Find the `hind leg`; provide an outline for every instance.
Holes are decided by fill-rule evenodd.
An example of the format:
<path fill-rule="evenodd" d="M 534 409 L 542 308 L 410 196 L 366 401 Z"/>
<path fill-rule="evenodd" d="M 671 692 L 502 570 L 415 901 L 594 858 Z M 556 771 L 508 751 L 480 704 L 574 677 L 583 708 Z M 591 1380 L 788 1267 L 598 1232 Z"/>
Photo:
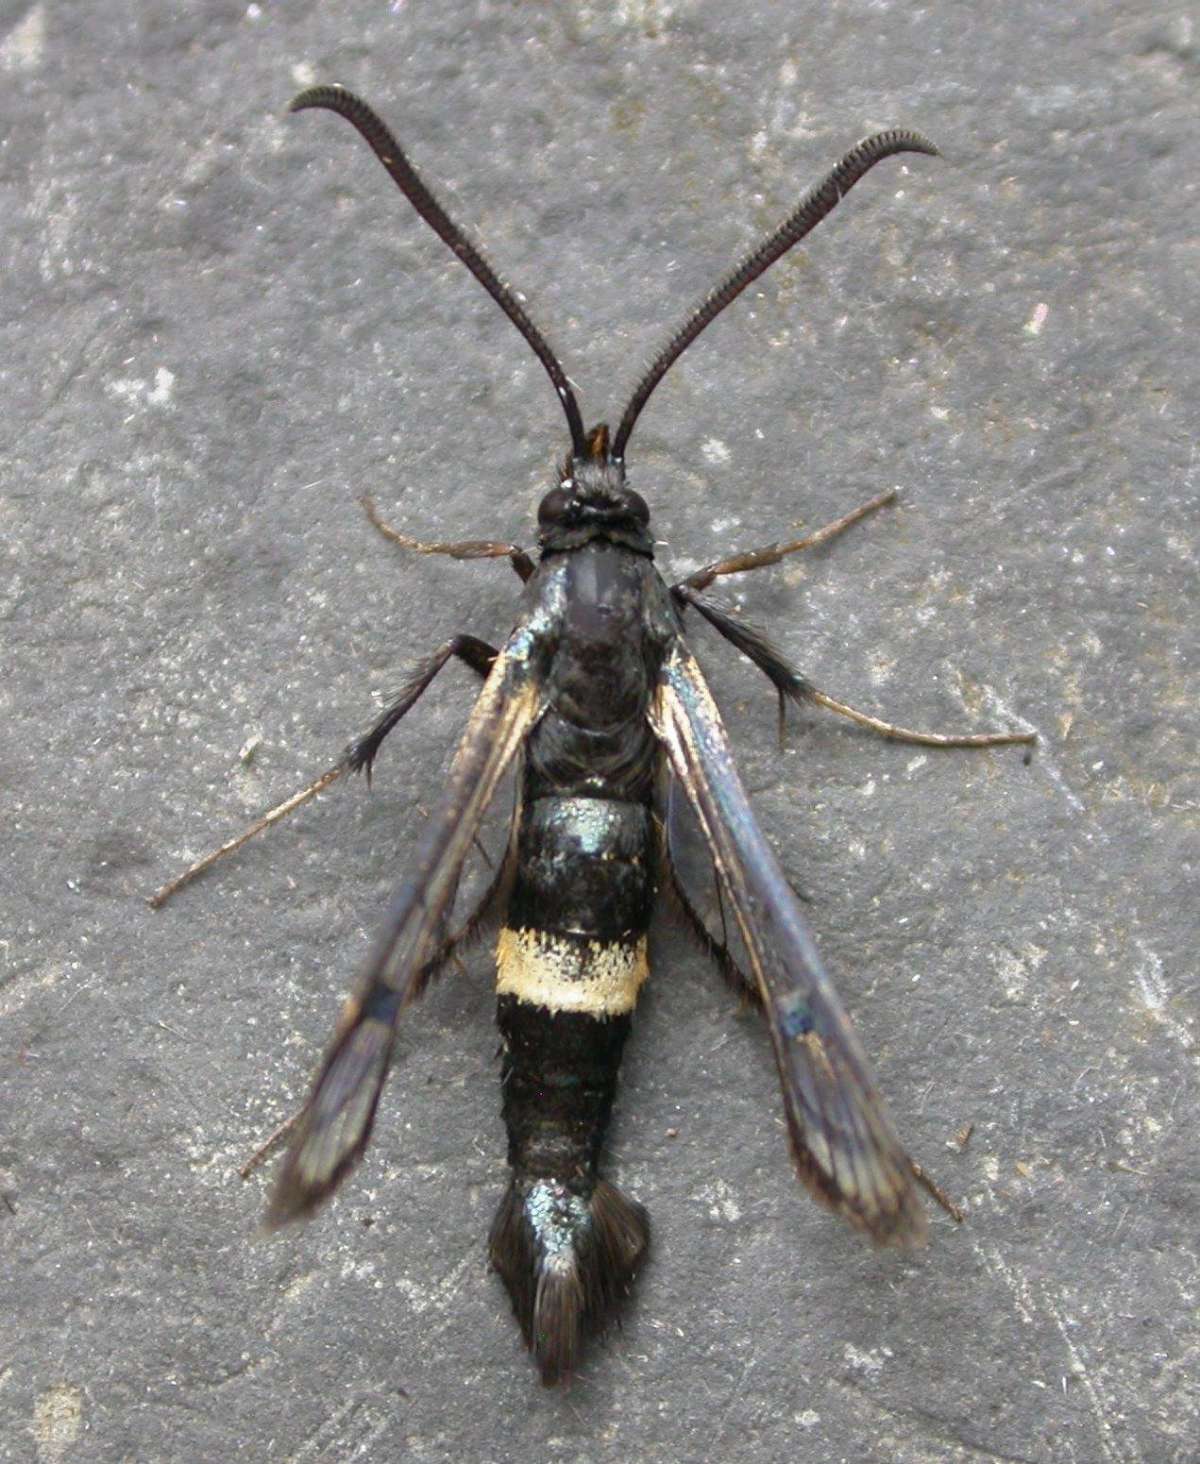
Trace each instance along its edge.
<path fill-rule="evenodd" d="M 351 743 L 337 764 L 327 769 L 306 787 L 274 807 L 238 834 L 195 862 L 147 897 L 150 908 L 159 909 L 174 895 L 218 862 L 323 792 L 347 772 L 365 771 L 369 783 L 374 761 L 384 740 L 420 697 L 440 670 L 453 655 L 485 679 L 498 651 L 473 636 L 455 636 L 418 663 L 385 710 L 365 734 Z"/>

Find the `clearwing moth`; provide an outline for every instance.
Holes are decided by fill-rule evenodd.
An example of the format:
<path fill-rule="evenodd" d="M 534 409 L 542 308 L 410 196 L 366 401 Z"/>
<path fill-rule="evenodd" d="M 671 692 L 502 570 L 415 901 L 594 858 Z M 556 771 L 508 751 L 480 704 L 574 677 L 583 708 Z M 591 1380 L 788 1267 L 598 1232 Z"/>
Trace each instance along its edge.
<path fill-rule="evenodd" d="M 767 675 L 783 701 L 821 705 L 891 739 L 948 748 L 1035 742 L 1030 731 L 957 736 L 907 731 L 833 699 L 794 669 L 772 642 L 705 594 L 716 579 L 766 566 L 831 539 L 895 497 L 886 492 L 807 537 L 723 557 L 670 586 L 657 572 L 646 500 L 626 482 L 626 447 L 645 404 L 672 363 L 745 288 L 813 229 L 876 163 L 899 153 L 937 154 L 915 131 L 882 131 L 852 149 L 683 321 L 641 377 L 612 436 L 604 423 L 587 429 L 560 361 L 517 299 L 425 185 L 386 126 L 364 102 L 340 86 L 316 86 L 297 95 L 290 110 L 329 109 L 353 124 L 418 213 L 474 275 L 525 338 L 547 372 L 565 412 L 571 445 L 538 512 L 538 559 L 514 545 L 495 541 L 422 542 L 390 528 L 365 499 L 371 520 L 388 539 L 418 553 L 508 559 L 525 586 L 516 624 L 500 646 L 457 634 L 420 662 L 381 716 L 324 775 L 155 893 L 156 907 L 214 862 L 351 771 L 369 773 L 382 743 L 452 657 L 484 681 L 454 757 L 442 806 L 426 827 L 302 1110 L 287 1126 L 291 1145 L 267 1212 L 272 1228 L 313 1212 L 360 1159 L 370 1135 L 402 1012 L 467 939 L 494 922 L 509 1182 L 491 1229 L 490 1254 L 545 1383 L 562 1382 L 577 1370 L 585 1337 L 600 1330 L 629 1290 L 650 1240 L 647 1212 L 597 1173 L 624 1044 L 647 965 L 647 930 L 659 893 L 673 903 L 735 988 L 763 1011 L 774 1051 L 794 1166 L 815 1197 L 880 1246 L 917 1246 L 927 1233 L 921 1186 L 958 1218 L 958 1212 L 906 1152 L 874 1087 L 863 1048 L 814 946 L 796 898 L 750 808 L 718 710 L 684 636 L 683 617 L 694 610 Z M 457 929 L 448 924 L 465 861 L 498 785 L 511 769 L 517 789 L 506 852 L 481 903 Z M 677 867 L 674 846 L 681 806 L 697 821 L 739 943 L 736 953 L 707 926 Z"/>

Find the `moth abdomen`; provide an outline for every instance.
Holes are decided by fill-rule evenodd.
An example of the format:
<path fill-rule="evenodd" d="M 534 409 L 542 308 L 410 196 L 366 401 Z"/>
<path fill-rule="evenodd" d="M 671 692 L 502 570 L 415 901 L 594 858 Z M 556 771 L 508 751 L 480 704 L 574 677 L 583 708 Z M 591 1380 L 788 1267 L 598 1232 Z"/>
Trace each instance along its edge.
<path fill-rule="evenodd" d="M 648 1219 L 643 1208 L 597 1177 L 598 1164 L 615 1097 L 620 1061 L 640 988 L 648 973 L 646 933 L 654 893 L 650 859 L 651 821 L 648 805 L 623 799 L 543 795 L 524 802 L 518 840 L 517 873 L 497 947 L 498 1024 L 503 1040 L 503 1108 L 512 1178 L 491 1230 L 491 1260 L 507 1287 L 519 1324 L 547 1384 L 560 1381 L 574 1371 L 584 1336 L 601 1328 L 633 1279 L 649 1239 Z"/>

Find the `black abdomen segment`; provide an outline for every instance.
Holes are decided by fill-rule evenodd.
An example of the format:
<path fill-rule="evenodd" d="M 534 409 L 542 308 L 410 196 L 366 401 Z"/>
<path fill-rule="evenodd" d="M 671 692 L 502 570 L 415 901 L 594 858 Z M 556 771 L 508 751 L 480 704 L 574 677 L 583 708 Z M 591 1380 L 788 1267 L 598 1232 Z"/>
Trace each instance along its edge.
<path fill-rule="evenodd" d="M 504 1044 L 502 1071 L 504 1119 L 509 1141 L 508 1159 L 517 1180 L 556 1178 L 580 1198 L 589 1197 L 594 1184 L 599 1153 L 610 1118 L 623 1046 L 630 1026 L 629 1014 L 598 1018 L 579 1012 L 553 1012 L 508 994 L 498 998 L 497 1020 Z"/>
<path fill-rule="evenodd" d="M 647 930 L 654 894 L 649 875 L 649 810 L 643 803 L 596 796 L 540 796 L 526 808 L 519 833 L 516 881 L 509 900 L 506 923 L 512 929 L 537 929 L 548 933 L 580 936 L 603 942 L 632 940 Z"/>

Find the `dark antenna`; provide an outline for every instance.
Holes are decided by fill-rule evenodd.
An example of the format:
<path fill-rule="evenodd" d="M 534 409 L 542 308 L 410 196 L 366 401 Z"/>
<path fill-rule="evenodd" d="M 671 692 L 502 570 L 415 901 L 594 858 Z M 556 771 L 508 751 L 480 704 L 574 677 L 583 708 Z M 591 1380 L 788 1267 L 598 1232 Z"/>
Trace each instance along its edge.
<path fill-rule="evenodd" d="M 587 441 L 578 404 L 558 358 L 508 287 L 502 283 L 480 252 L 426 186 L 385 124 L 363 100 L 338 85 L 321 85 L 304 90 L 289 104 L 289 113 L 319 107 L 338 113 L 351 123 L 365 139 L 398 187 L 425 221 L 469 269 L 515 325 L 541 361 L 554 386 L 564 410 L 572 439 L 574 457 L 587 456 Z"/>
<path fill-rule="evenodd" d="M 704 300 L 657 354 L 636 388 L 623 415 L 612 445 L 612 458 L 622 460 L 632 430 L 649 397 L 669 368 L 706 327 L 752 282 L 810 232 L 837 204 L 840 200 L 878 161 L 900 152 L 916 152 L 937 156 L 939 149 L 918 133 L 905 130 L 889 130 L 868 138 L 855 146 L 817 186 L 808 192 L 791 215 L 776 230 L 761 242 Z"/>

